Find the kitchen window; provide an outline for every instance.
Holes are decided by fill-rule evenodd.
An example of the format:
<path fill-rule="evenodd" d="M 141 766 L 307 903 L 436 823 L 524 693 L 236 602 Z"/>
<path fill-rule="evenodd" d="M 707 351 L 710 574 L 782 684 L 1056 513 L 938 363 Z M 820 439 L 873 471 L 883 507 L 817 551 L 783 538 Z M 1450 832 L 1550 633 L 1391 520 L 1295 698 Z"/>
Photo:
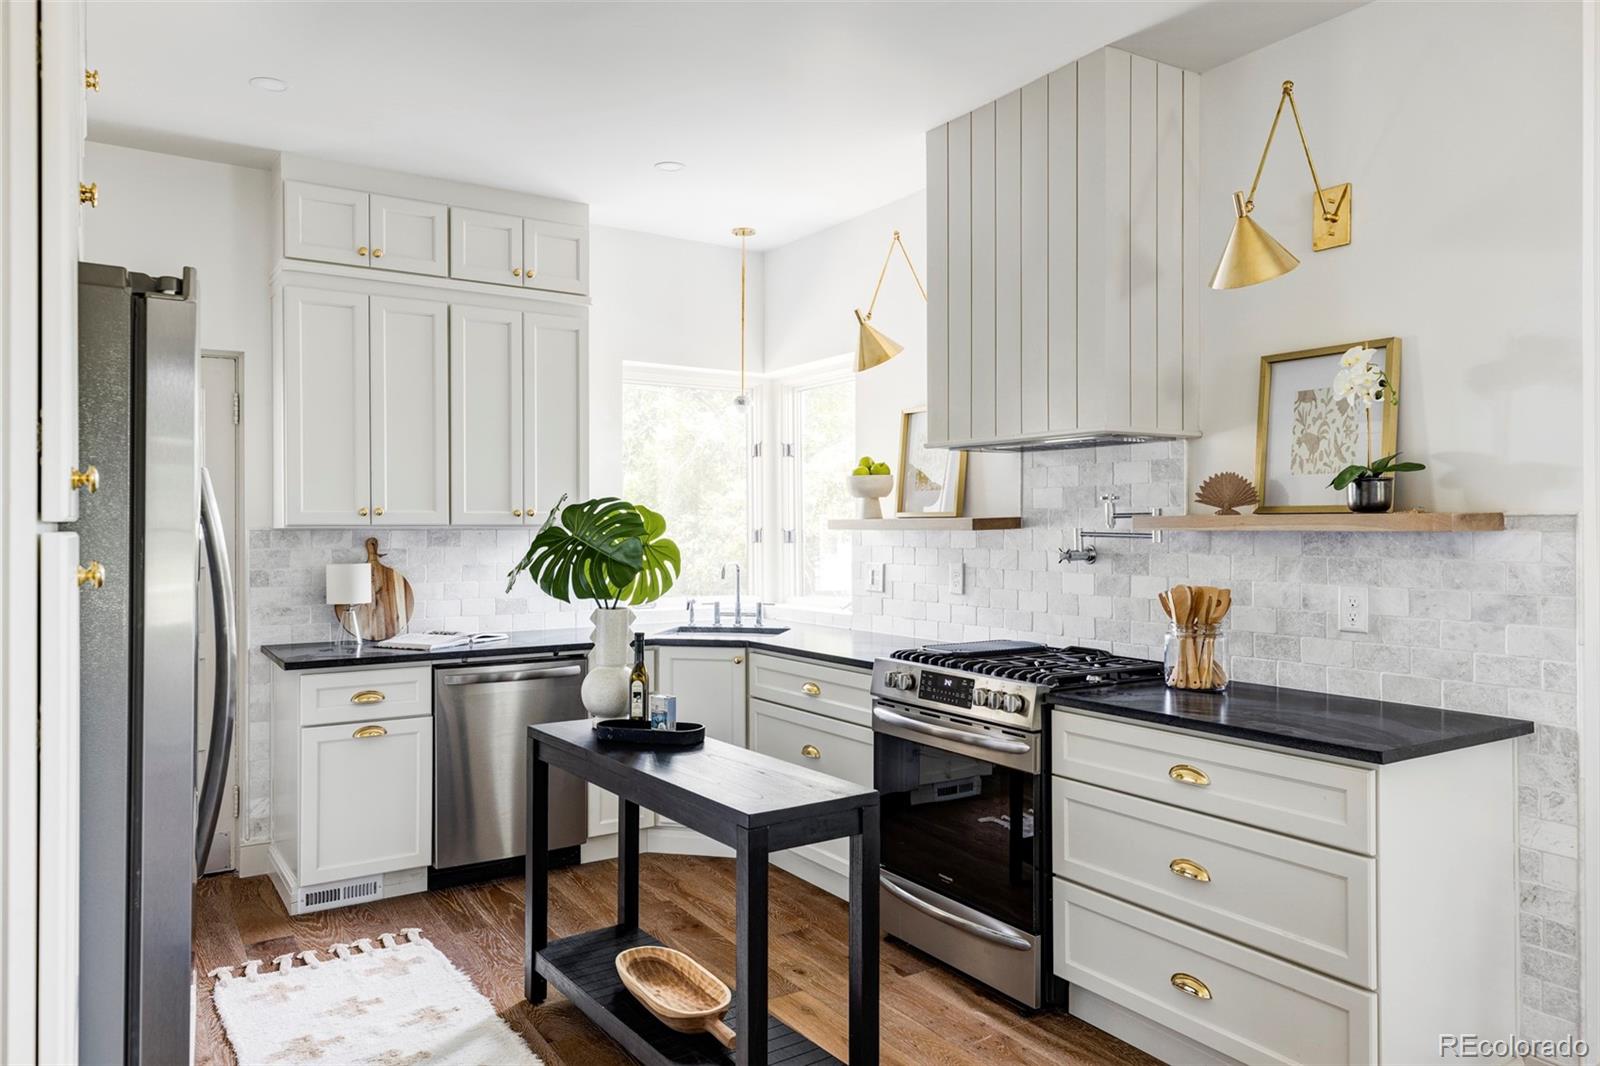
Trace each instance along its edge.
<path fill-rule="evenodd" d="M 787 443 L 781 460 L 785 518 L 784 553 L 784 585 L 789 601 L 809 606 L 840 608 L 848 606 L 851 593 L 851 534 L 828 529 L 828 519 L 848 516 L 853 511 L 845 480 L 855 464 L 855 378 L 848 368 L 830 370 L 787 383 L 785 391 L 786 423 L 782 436 Z"/>

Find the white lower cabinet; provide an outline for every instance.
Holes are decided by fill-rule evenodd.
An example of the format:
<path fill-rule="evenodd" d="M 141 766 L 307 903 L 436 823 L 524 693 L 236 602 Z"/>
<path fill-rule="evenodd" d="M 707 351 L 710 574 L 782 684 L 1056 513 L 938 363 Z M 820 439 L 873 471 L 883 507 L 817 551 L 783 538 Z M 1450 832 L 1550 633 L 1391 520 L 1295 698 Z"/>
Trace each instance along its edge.
<path fill-rule="evenodd" d="M 712 647 L 657 647 L 651 691 L 676 695 L 680 720 L 700 723 L 705 727 L 707 737 L 742 747 L 746 746 L 747 731 L 746 722 L 746 650 L 739 646 Z M 655 822 L 658 827 L 678 827 L 679 823 L 658 815 Z"/>
<path fill-rule="evenodd" d="M 871 730 L 819 714 L 757 699 L 750 699 L 750 748 L 756 752 L 870 788 L 873 782 L 873 736 Z M 849 838 L 839 838 L 794 849 L 791 854 L 805 858 L 842 879 L 849 875 Z"/>

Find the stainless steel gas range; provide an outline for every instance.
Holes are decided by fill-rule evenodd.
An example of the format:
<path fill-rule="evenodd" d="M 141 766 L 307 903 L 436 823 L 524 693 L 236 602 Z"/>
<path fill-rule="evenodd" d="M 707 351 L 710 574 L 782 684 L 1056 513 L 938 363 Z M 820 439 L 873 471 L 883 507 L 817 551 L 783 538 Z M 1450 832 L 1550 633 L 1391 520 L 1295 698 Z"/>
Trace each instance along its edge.
<path fill-rule="evenodd" d="M 872 686 L 875 745 L 875 785 L 881 796 L 881 905 L 882 929 L 1031 1008 L 1043 1005 L 1049 862 L 1048 742 L 1045 733 L 1050 695 L 1160 676 L 1160 664 L 1079 647 L 1057 648 L 1017 641 L 935 645 L 899 652 L 875 663 Z"/>

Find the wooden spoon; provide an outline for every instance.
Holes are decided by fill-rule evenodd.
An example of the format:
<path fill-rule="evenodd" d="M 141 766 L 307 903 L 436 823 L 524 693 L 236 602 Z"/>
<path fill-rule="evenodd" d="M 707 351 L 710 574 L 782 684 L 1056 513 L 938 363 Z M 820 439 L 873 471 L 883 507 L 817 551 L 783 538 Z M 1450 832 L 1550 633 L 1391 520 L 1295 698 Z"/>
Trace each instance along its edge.
<path fill-rule="evenodd" d="M 1169 619 L 1173 619 L 1173 610 L 1170 598 L 1168 592 L 1165 590 L 1158 592 L 1158 600 L 1163 610 Z"/>
<path fill-rule="evenodd" d="M 1170 589 L 1171 614 L 1173 621 L 1180 631 L 1187 627 L 1192 613 L 1193 602 L 1190 586 L 1179 584 Z M 1178 663 L 1174 671 L 1173 686 L 1181 688 L 1188 688 L 1188 663 L 1187 638 L 1180 635 Z"/>
<path fill-rule="evenodd" d="M 1203 623 L 1213 630 L 1218 625 L 1231 607 L 1231 589 L 1221 588 L 1214 590 L 1216 595 L 1210 604 Z M 1215 633 L 1213 632 L 1205 638 L 1205 645 L 1202 651 L 1202 688 L 1213 688 L 1213 673 L 1222 674 L 1222 668 L 1214 662 Z"/>

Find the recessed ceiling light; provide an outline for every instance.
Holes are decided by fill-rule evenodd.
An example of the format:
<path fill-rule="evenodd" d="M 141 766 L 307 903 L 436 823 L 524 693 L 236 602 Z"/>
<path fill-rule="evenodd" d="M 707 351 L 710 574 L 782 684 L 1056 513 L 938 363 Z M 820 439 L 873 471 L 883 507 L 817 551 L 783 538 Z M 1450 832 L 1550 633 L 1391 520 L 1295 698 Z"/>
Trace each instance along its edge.
<path fill-rule="evenodd" d="M 653 164 L 655 169 L 663 172 L 674 173 L 685 169 L 685 165 L 683 162 L 674 160 L 662 160 Z"/>
<path fill-rule="evenodd" d="M 257 76 L 249 78 L 249 84 L 253 87 L 266 92 L 277 93 L 285 92 L 289 87 L 287 82 L 279 78 L 270 76 Z"/>

